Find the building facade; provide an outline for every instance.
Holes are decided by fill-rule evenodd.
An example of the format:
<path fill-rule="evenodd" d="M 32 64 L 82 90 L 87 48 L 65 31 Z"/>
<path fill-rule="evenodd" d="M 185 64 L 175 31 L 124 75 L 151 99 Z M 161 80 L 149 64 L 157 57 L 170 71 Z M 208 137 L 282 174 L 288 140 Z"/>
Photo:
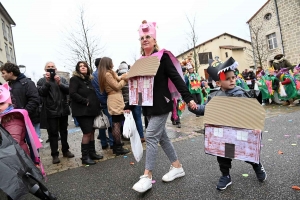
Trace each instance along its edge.
<path fill-rule="evenodd" d="M 280 54 L 284 54 L 287 59 L 293 64 L 297 64 L 300 63 L 300 14 L 299 16 L 300 8 L 300 0 L 269 0 L 246 22 L 248 23 L 251 36 L 251 40 L 255 54 L 256 59 L 255 60 L 257 65 L 258 56 L 259 58 L 260 56 L 266 66 L 270 66 L 273 60 L 275 55 Z M 255 46 L 256 43 L 261 45 Z"/>
<path fill-rule="evenodd" d="M 2 30 L 0 32 L 0 66 L 5 63 L 9 61 L 9 62 L 16 63 L 15 49 L 14 44 L 12 31 L 12 27 L 16 25 L 15 23 L 9 14 L 1 3 L 0 1 L 0 10 L 1 26 Z M 5 82 L 3 78 L 0 75 L 0 81 L 1 83 Z"/>
<path fill-rule="evenodd" d="M 238 68 L 240 72 L 247 68 L 253 67 L 253 61 L 251 58 L 251 53 L 252 49 L 251 42 L 246 40 L 227 33 L 222 34 L 217 36 L 196 46 L 196 51 L 198 55 L 196 57 L 198 65 L 198 74 L 203 77 L 207 79 L 209 75 L 208 75 L 206 71 L 208 66 L 208 59 L 214 59 L 217 55 L 221 61 L 225 62 L 228 58 L 233 57 L 239 64 Z M 180 62 L 185 59 L 189 58 L 193 58 L 193 49 L 189 49 L 189 50 L 175 57 L 180 61 Z"/>

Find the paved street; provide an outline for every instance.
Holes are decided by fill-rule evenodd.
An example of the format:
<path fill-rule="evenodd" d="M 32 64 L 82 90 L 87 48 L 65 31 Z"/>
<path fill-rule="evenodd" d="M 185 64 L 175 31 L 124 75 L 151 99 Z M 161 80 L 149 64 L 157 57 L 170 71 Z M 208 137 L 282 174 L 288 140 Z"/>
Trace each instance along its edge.
<path fill-rule="evenodd" d="M 76 152 L 76 158 L 63 160 L 62 164 L 56 165 L 47 165 L 46 171 L 52 171 L 52 175 L 48 175 L 47 187 L 60 199 L 69 200 L 86 199 L 240 199 L 300 199 L 300 192 L 290 188 L 294 185 L 300 186 L 299 153 L 299 145 L 298 141 L 300 137 L 299 127 L 300 107 L 289 108 L 280 106 L 266 106 L 267 118 L 263 135 L 261 160 L 267 172 L 268 176 L 266 183 L 259 183 L 252 168 L 249 164 L 237 160 L 233 162 L 233 168 L 231 172 L 233 184 L 225 191 L 221 192 L 217 191 L 215 187 L 220 175 L 217 162 L 216 157 L 204 154 L 204 138 L 202 134 L 195 132 L 201 128 L 201 122 L 202 118 L 197 118 L 192 114 L 186 112 L 183 118 L 183 129 L 176 129 L 168 122 L 168 130 L 169 134 L 173 139 L 176 150 L 186 172 L 186 176 L 170 183 L 163 183 L 161 180 L 162 176 L 168 171 L 170 164 L 160 147 L 156 167 L 153 178 L 156 182 L 151 190 L 143 194 L 139 194 L 132 190 L 131 188 L 138 178 L 143 173 L 144 167 L 144 157 L 140 163 L 135 162 L 133 155 L 129 153 L 128 157 L 120 156 L 116 157 L 111 154 L 110 150 L 102 152 L 106 159 L 93 166 L 82 166 L 79 160 L 80 152 L 79 143 L 80 133 L 74 133 L 70 134 L 70 143 L 73 152 Z M 28 194 L 27 200 L 36 199 Z M 46 145 L 43 151 L 44 154 L 48 151 Z M 284 154 L 278 154 L 279 149 Z M 244 177 L 243 174 L 248 174 L 248 177 Z M 76 168 L 71 170 L 66 170 L 69 168 Z M 130 162 L 136 163 L 131 166 Z M 54 173 L 55 169 L 58 173 Z M 78 164 L 76 167 L 74 163 Z"/>

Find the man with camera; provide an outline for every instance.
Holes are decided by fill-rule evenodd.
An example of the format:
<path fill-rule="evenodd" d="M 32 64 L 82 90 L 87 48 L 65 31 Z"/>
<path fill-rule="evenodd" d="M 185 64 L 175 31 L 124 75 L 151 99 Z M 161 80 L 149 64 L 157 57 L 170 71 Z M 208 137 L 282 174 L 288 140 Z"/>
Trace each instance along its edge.
<path fill-rule="evenodd" d="M 45 66 L 45 70 L 46 72 L 43 78 L 40 79 L 37 83 L 38 91 L 40 96 L 43 97 L 43 103 L 42 108 L 47 118 L 47 130 L 49 138 L 51 151 L 51 155 L 53 158 L 53 164 L 56 164 L 60 162 L 59 158 L 58 145 L 58 132 L 60 132 L 62 148 L 63 156 L 69 158 L 75 157 L 69 150 L 69 146 L 67 141 L 68 137 L 68 129 L 67 131 L 68 123 L 68 116 L 70 113 L 67 97 L 69 93 L 69 85 L 66 79 L 57 75 L 56 74 L 57 68 L 53 62 L 47 62 Z"/>

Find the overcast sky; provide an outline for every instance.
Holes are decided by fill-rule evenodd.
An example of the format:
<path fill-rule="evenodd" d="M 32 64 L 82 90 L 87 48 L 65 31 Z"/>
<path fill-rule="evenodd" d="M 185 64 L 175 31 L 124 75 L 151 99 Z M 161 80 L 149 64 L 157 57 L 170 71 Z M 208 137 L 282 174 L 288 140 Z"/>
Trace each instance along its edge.
<path fill-rule="evenodd" d="M 130 64 L 133 64 L 134 57 L 139 57 L 138 27 L 144 19 L 148 21 L 156 21 L 158 26 L 157 35 L 157 40 L 160 48 L 165 48 L 171 51 L 175 56 L 186 50 L 187 38 L 187 34 L 190 30 L 186 17 L 187 14 L 191 19 L 196 15 L 196 30 L 198 37 L 198 43 L 203 42 L 220 34 L 226 32 L 245 39 L 250 40 L 250 36 L 248 27 L 246 23 L 251 17 L 267 0 L 158 0 L 147 1 L 129 0 L 126 1 L 122 0 L 55 0 L 2 0 L 1 2 L 16 23 L 16 26 L 12 28 L 16 54 L 17 64 L 21 64 L 27 66 L 26 75 L 36 79 L 42 76 L 44 66 L 46 62 L 51 60 L 55 62 L 59 70 L 66 71 L 73 67 L 66 60 L 71 57 L 65 46 L 66 44 L 65 39 L 68 31 L 75 31 L 76 24 L 79 18 L 79 7 L 84 6 L 86 13 L 86 20 L 88 24 L 93 25 L 92 34 L 100 38 L 100 46 L 105 46 L 105 51 L 97 57 L 107 56 L 112 58 L 116 68 L 123 60 Z"/>

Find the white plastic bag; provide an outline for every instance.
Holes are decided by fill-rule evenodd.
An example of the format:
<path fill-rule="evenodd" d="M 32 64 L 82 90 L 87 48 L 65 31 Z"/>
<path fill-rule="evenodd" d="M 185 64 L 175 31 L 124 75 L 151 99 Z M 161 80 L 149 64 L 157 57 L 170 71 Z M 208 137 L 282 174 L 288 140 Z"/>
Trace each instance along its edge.
<path fill-rule="evenodd" d="M 142 159 L 143 155 L 143 148 L 139 133 L 138 132 L 136 128 L 135 128 L 133 132 L 133 136 L 131 138 L 130 136 L 131 148 L 136 161 L 138 162 Z M 135 121 L 134 124 L 135 126 Z"/>
<path fill-rule="evenodd" d="M 284 87 L 280 82 L 280 96 L 282 97 L 286 97 L 287 95 Z"/>
<path fill-rule="evenodd" d="M 131 146 L 132 151 L 135 158 L 138 163 L 142 158 L 143 156 L 143 148 L 139 134 L 136 127 L 135 121 L 133 117 L 131 111 L 129 114 L 124 112 L 125 120 L 123 128 L 123 136 L 127 138 L 130 138 Z"/>
<path fill-rule="evenodd" d="M 259 90 L 258 83 L 255 83 L 254 88 L 255 91 L 258 91 Z"/>
<path fill-rule="evenodd" d="M 132 135 L 133 137 L 132 126 L 132 120 L 135 124 L 134 119 L 132 114 L 131 111 L 128 115 L 128 113 L 124 113 L 125 119 L 123 127 L 123 135 L 124 137 L 129 139 Z"/>

